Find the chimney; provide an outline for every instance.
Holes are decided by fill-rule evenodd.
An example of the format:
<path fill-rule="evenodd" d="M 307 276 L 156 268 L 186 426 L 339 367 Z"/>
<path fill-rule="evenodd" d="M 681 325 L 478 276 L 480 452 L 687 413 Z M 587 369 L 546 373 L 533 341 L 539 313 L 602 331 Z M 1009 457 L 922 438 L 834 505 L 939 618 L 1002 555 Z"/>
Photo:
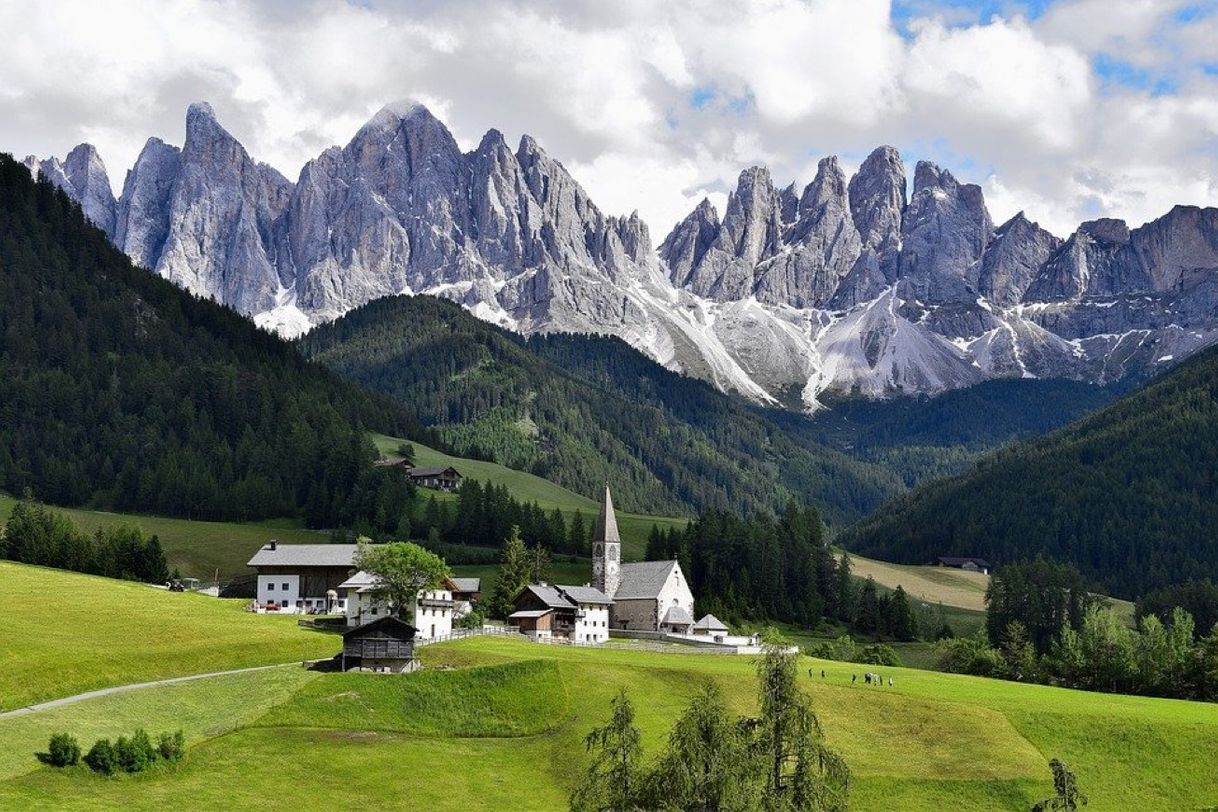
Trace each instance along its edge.
<path fill-rule="evenodd" d="M 274 552 L 277 548 L 277 540 L 272 539 L 269 544 L 269 549 Z"/>

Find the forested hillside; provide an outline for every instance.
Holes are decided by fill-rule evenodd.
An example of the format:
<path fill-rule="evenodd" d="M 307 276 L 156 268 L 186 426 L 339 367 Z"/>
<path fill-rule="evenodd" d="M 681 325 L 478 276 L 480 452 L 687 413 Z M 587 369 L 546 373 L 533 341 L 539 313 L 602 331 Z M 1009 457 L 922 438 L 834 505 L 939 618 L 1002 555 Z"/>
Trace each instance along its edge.
<path fill-rule="evenodd" d="M 719 393 L 707 384 L 665 370 L 619 340 L 601 337 L 558 335 L 524 339 L 473 317 L 453 303 L 428 297 L 397 297 L 375 301 L 311 333 L 299 342 L 303 352 L 354 381 L 391 396 L 415 411 L 458 454 L 485 458 L 535 473 L 578 492 L 593 496 L 609 480 L 621 505 L 628 510 L 681 515 L 707 508 L 780 510 L 790 498 L 820 507 L 830 522 L 842 522 L 865 514 L 901 487 L 897 479 L 883 470 L 797 438 L 740 401 Z"/>
<path fill-rule="evenodd" d="M 357 389 L 320 366 L 305 362 L 291 345 L 260 330 L 232 310 L 194 297 L 135 265 L 82 217 L 79 208 L 47 182 L 34 182 L 25 167 L 0 154 L 0 490 L 59 504 L 212 519 L 305 515 L 315 527 L 351 523 L 384 496 L 385 474 L 369 468 L 375 452 L 365 433 L 370 428 L 403 436 L 422 430 L 406 410 Z M 402 483 L 390 488 L 400 501 Z"/>
<path fill-rule="evenodd" d="M 976 555 L 998 564 L 1040 555 L 1075 562 L 1083 573 L 1113 595 L 1130 598 L 1187 578 L 1218 576 L 1218 547 L 1213 542 L 1218 513 L 1218 351 L 1213 348 L 1188 361 L 1143 388 L 1099 412 L 1043 438 L 1021 442 L 989 456 L 964 475 L 931 483 L 904 495 L 846 533 L 843 541 L 866 554 L 897 561 L 926 562 L 939 555 Z"/>

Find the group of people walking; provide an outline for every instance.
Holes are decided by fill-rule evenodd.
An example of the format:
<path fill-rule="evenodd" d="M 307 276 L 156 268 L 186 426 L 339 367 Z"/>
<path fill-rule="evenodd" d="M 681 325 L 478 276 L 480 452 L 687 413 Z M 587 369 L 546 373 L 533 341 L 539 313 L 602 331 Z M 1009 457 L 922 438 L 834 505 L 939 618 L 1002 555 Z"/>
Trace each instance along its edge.
<path fill-rule="evenodd" d="M 864 684 L 883 687 L 884 679 L 879 673 L 866 672 L 864 675 Z M 851 678 L 851 685 L 857 684 L 858 678 L 857 674 L 852 673 Z M 888 687 L 893 687 L 894 683 L 891 674 L 887 679 Z M 808 674 L 809 678 L 815 678 L 815 669 L 809 669 Z M 822 680 L 826 679 L 826 671 L 822 668 L 819 675 Z"/>

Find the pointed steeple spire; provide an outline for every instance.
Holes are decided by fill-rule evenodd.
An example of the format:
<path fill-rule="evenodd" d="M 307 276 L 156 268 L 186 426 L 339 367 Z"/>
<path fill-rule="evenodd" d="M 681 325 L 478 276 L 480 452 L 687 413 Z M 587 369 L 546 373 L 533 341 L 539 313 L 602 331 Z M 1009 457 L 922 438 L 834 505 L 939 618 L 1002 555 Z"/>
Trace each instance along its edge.
<path fill-rule="evenodd" d="M 606 483 L 605 487 L 604 498 L 601 505 L 596 524 L 593 529 L 592 541 L 621 542 L 609 485 Z"/>

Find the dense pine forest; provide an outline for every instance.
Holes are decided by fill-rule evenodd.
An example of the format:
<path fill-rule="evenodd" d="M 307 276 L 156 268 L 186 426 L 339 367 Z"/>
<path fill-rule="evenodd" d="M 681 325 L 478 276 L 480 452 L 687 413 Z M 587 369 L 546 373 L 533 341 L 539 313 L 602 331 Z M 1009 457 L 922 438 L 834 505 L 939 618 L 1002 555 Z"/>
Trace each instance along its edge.
<path fill-rule="evenodd" d="M 51 503 L 209 519 L 243 519 L 304 514 L 313 526 L 349 524 L 387 499 L 401 500 L 403 487 L 369 465 L 376 456 L 364 429 L 416 436 L 422 430 L 405 409 L 357 389 L 321 367 L 304 361 L 291 345 L 260 330 L 232 310 L 196 298 L 133 264 L 84 219 L 78 207 L 46 182 L 37 182 L 9 156 L 0 155 L 0 489 Z"/>
<path fill-rule="evenodd" d="M 707 384 L 666 370 L 616 338 L 565 335 L 537 336 L 527 340 L 475 318 L 454 303 L 427 297 L 396 297 L 375 301 L 311 332 L 299 342 L 303 352 L 351 380 L 392 397 L 410 408 L 458 454 L 488 459 L 531 472 L 590 496 L 610 480 L 622 507 L 635 511 L 683 515 L 706 508 L 780 511 L 791 497 L 821 506 L 828 521 L 840 522 L 864 515 L 902 486 L 897 478 L 882 469 L 800 438 L 739 400 L 718 392 Z"/>
<path fill-rule="evenodd" d="M 965 475 L 925 485 L 901 497 L 847 533 L 844 541 L 865 554 L 893 560 L 924 563 L 940 555 L 978 555 L 998 564 L 1043 556 L 1075 563 L 1084 576 L 1115 596 L 1132 598 L 1190 577 L 1218 576 L 1218 548 L 1212 542 L 1218 514 L 1218 348 L 1201 353 L 1119 402 L 1046 437 L 1018 443 L 983 459 Z"/>

